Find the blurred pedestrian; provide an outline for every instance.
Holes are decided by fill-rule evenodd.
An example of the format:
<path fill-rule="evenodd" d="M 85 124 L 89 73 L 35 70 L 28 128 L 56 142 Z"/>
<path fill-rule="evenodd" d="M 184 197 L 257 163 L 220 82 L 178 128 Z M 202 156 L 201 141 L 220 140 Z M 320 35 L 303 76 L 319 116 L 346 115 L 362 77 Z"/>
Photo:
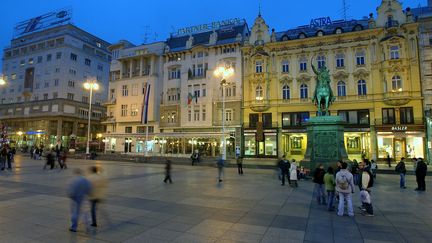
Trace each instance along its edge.
<path fill-rule="evenodd" d="M 391 158 L 389 153 L 387 153 L 387 162 L 389 169 L 391 166 Z"/>
<path fill-rule="evenodd" d="M 46 162 L 43 168 L 45 170 L 48 165 L 52 171 L 53 168 L 54 170 L 55 163 L 55 159 L 53 153 L 53 151 L 51 150 L 49 150 L 46 156 Z"/>
<path fill-rule="evenodd" d="M 97 213 L 96 211 L 97 209 L 97 205 L 105 198 L 105 194 L 107 185 L 107 183 L 104 177 L 102 176 L 100 168 L 97 166 L 92 166 L 88 169 L 90 174 L 88 177 L 91 187 L 88 198 L 89 198 L 91 209 L 92 227 L 97 227 L 97 221 L 96 217 Z"/>
<path fill-rule="evenodd" d="M 243 160 L 242 156 L 239 155 L 237 158 L 237 164 L 238 170 L 238 174 L 243 175 L 243 169 L 242 164 Z"/>
<path fill-rule="evenodd" d="M 376 179 L 377 169 L 378 171 L 378 166 L 375 160 L 372 159 L 371 161 L 371 165 L 370 170 L 372 174 L 374 179 Z"/>
<path fill-rule="evenodd" d="M 13 156 L 14 154 L 13 155 L 13 151 L 9 146 L 7 149 L 7 154 L 6 158 L 7 164 L 7 169 L 10 170 L 12 169 Z"/>
<path fill-rule="evenodd" d="M 4 146 L 0 147 L 0 164 L 1 170 L 4 170 L 5 168 L 5 166 L 7 158 L 7 150 L 6 145 L 2 145 Z"/>
<path fill-rule="evenodd" d="M 218 174 L 218 181 L 221 182 L 223 181 L 224 171 L 224 165 L 225 161 L 221 158 L 219 158 L 217 162 Z"/>
<path fill-rule="evenodd" d="M 322 164 L 319 164 L 315 170 L 314 173 L 313 177 L 313 181 L 315 185 L 315 188 L 314 193 L 318 204 L 326 205 L 326 202 L 324 190 L 324 178 L 325 172 L 324 168 Z"/>
<path fill-rule="evenodd" d="M 171 160 L 167 159 L 169 160 L 166 160 L 165 169 L 165 176 L 164 183 L 167 183 L 168 180 L 170 184 L 172 183 L 171 174 L 172 164 Z"/>
<path fill-rule="evenodd" d="M 61 157 L 60 162 L 60 168 L 63 169 L 67 169 L 67 163 L 66 165 L 67 155 L 67 149 L 64 149 L 60 156 Z"/>
<path fill-rule="evenodd" d="M 340 216 L 344 216 L 344 212 L 345 200 L 347 203 L 347 207 L 348 215 L 352 217 L 354 214 L 352 203 L 352 193 L 354 193 L 354 188 L 353 177 L 352 175 L 347 169 L 348 166 L 346 162 L 342 162 L 341 165 L 341 169 L 336 175 L 336 191 L 338 192 L 339 196 L 339 201 L 338 210 L 337 214 Z"/>
<path fill-rule="evenodd" d="M 298 174 L 296 161 L 294 158 L 291 163 L 289 171 L 290 175 L 290 177 L 291 185 L 295 187 L 298 187 L 297 179 L 298 180 L 297 174 Z"/>
<path fill-rule="evenodd" d="M 69 187 L 68 194 L 69 198 L 72 200 L 71 205 L 71 226 L 69 229 L 72 233 L 77 231 L 78 222 L 80 214 L 82 203 L 86 196 L 90 193 L 91 187 L 89 180 L 84 177 L 80 169 L 74 169 L 74 173 L 76 176 L 71 183 Z"/>
<path fill-rule="evenodd" d="M 417 188 L 414 190 L 419 191 L 425 191 L 426 187 L 425 179 L 427 172 L 427 166 L 425 162 L 424 162 L 422 158 L 418 158 L 417 163 L 415 174 L 416 174 Z"/>
<path fill-rule="evenodd" d="M 330 211 L 334 211 L 333 200 L 334 202 L 335 194 L 335 185 L 334 170 L 332 166 L 328 167 L 327 172 L 324 176 L 324 179 L 325 189 L 327 192 L 327 210 Z"/>
<path fill-rule="evenodd" d="M 406 188 L 405 183 L 406 168 L 405 163 L 405 159 L 406 158 L 402 157 L 399 163 L 396 165 L 395 170 L 395 171 L 399 173 L 400 177 L 400 187 L 401 189 L 405 189 Z"/>

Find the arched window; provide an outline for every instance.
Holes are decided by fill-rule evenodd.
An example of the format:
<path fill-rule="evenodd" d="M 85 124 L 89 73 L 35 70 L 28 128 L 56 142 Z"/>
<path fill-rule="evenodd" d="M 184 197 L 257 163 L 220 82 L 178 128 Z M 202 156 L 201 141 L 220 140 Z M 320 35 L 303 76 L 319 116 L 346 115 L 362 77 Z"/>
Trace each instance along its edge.
<path fill-rule="evenodd" d="M 263 89 L 261 85 L 258 85 L 255 90 L 256 101 L 257 100 L 263 100 Z"/>
<path fill-rule="evenodd" d="M 366 85 L 366 81 L 364 80 L 359 80 L 358 83 L 358 95 L 366 95 L 367 93 Z"/>
<path fill-rule="evenodd" d="M 323 68 L 325 65 L 325 56 L 323 55 L 319 55 L 317 58 L 318 69 L 319 68 Z"/>
<path fill-rule="evenodd" d="M 346 96 L 346 85 L 344 81 L 339 81 L 337 84 L 337 90 L 338 96 Z"/>
<path fill-rule="evenodd" d="M 400 76 L 398 75 L 396 75 L 392 77 L 392 90 L 395 91 L 402 91 L 402 80 Z"/>
<path fill-rule="evenodd" d="M 283 100 L 287 100 L 290 99 L 290 89 L 288 85 L 284 85 L 282 91 L 282 96 Z"/>
<path fill-rule="evenodd" d="M 301 99 L 305 99 L 308 98 L 308 86 L 306 84 L 302 84 L 300 87 L 300 97 Z"/>
<path fill-rule="evenodd" d="M 395 59 L 399 59 L 400 58 L 399 47 L 400 46 L 391 46 L 390 49 L 390 59 L 395 60 Z"/>

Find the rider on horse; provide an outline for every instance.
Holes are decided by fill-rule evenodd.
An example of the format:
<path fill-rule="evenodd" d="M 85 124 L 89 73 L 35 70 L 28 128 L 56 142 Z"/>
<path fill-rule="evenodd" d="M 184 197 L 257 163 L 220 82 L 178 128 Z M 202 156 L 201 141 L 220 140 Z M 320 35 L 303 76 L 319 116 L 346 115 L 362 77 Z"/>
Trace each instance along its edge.
<path fill-rule="evenodd" d="M 317 70 L 313 64 L 312 63 L 312 68 L 314 72 L 317 76 L 316 79 L 317 83 L 312 100 L 314 104 L 318 106 L 318 110 L 319 116 L 328 115 L 328 109 L 330 105 L 335 99 L 330 84 L 331 81 L 329 71 L 325 65 Z M 322 110 L 323 108 L 324 112 Z"/>

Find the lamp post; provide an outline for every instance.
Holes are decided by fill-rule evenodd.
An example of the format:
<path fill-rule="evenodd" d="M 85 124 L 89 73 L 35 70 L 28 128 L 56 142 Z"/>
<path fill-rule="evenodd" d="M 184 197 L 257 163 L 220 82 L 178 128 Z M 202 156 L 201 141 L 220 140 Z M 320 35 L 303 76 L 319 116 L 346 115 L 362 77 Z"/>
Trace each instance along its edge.
<path fill-rule="evenodd" d="M 221 158 L 222 160 L 226 160 L 226 149 L 225 128 L 225 88 L 224 88 L 227 84 L 226 78 L 231 77 L 234 73 L 234 69 L 231 67 L 224 66 L 220 66 L 214 71 L 214 75 L 217 77 L 221 77 L 222 78 L 220 82 L 222 90 L 222 128 L 221 143 L 222 147 Z"/>
<path fill-rule="evenodd" d="M 88 122 L 87 137 L 86 154 L 89 155 L 90 153 L 90 132 L 91 116 L 92 100 L 93 90 L 97 90 L 99 89 L 99 85 L 97 84 L 95 80 L 88 82 L 83 83 L 84 89 L 89 90 L 90 94 L 89 99 L 89 105 Z"/>
<path fill-rule="evenodd" d="M 4 86 L 6 83 L 7 82 L 3 79 L 4 78 L 0 76 L 0 86 Z"/>

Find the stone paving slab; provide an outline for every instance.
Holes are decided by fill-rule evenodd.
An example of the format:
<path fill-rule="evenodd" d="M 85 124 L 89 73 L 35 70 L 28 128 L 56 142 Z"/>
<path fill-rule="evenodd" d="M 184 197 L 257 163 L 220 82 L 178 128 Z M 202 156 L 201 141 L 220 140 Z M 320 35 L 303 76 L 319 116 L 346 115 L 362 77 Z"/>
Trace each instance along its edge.
<path fill-rule="evenodd" d="M 299 189 L 279 185 L 273 170 L 245 169 L 244 176 L 236 175 L 236 168 L 226 168 L 224 183 L 217 183 L 217 172 L 215 168 L 203 166 L 186 166 L 174 164 L 173 173 L 173 184 L 163 184 L 164 166 L 160 164 L 139 164 L 126 162 L 69 160 L 69 170 L 42 170 L 43 161 L 35 161 L 25 157 L 17 156 L 14 171 L 0 172 L 0 242 L 183 242 L 371 242 L 429 242 L 432 237 L 432 196 L 427 192 L 415 192 L 415 177 L 407 176 L 407 189 L 398 189 L 398 175 L 378 175 L 372 194 L 375 217 L 363 217 L 357 208 L 360 204 L 358 191 L 353 195 L 356 217 L 339 217 L 333 212 L 326 212 L 325 206 L 317 205 L 312 196 L 313 184 L 309 181 L 299 181 Z M 104 203 L 100 206 L 98 228 L 87 227 L 82 218 L 77 234 L 67 231 L 70 223 L 69 207 L 70 202 L 66 195 L 67 185 L 73 177 L 71 168 L 85 168 L 94 164 L 101 165 L 109 182 L 108 195 Z M 89 216 L 89 206 L 87 202 L 83 208 L 83 215 Z M 427 177 L 428 190 L 430 184 Z"/>

